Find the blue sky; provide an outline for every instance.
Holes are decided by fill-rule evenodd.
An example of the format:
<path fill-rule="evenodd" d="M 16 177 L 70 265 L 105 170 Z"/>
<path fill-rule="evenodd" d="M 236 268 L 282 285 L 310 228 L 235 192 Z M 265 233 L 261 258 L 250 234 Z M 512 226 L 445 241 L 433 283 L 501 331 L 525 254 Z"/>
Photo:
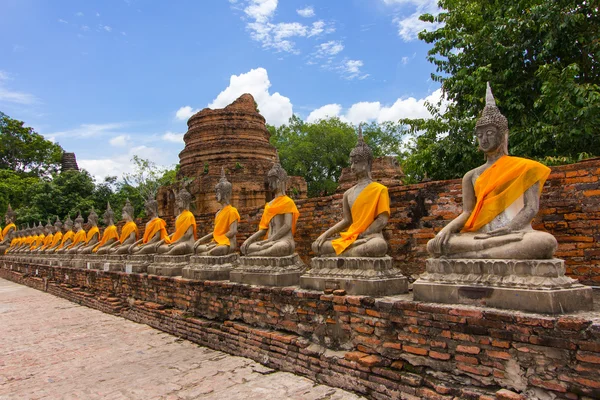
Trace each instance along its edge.
<path fill-rule="evenodd" d="M 268 123 L 280 126 L 294 113 L 309 121 L 334 115 L 351 122 L 396 120 L 403 117 L 427 117 L 424 101 L 440 99 L 439 84 L 429 79 L 434 67 L 425 59 L 429 46 L 415 38 L 426 25 L 416 18 L 423 12 L 437 13 L 436 2 L 431 0 L 181 0 L 174 1 L 100 0 L 3 0 L 0 19 L 0 112 L 24 121 L 46 137 L 59 143 L 67 151 L 75 152 L 80 165 L 99 179 L 129 171 L 131 156 L 136 154 L 165 166 L 177 163 L 187 119 L 195 112 L 205 107 L 222 108 L 246 92 L 253 94 Z"/>

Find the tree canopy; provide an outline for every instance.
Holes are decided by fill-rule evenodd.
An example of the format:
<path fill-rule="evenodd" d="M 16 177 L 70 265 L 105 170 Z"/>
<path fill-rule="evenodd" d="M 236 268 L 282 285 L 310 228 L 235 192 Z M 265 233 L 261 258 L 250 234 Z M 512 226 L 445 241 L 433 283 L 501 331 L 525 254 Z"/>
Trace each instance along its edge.
<path fill-rule="evenodd" d="M 439 104 L 431 106 L 435 117 L 428 120 L 407 119 L 400 122 L 407 124 L 414 137 L 403 157 L 404 171 L 418 179 L 428 176 L 435 179 L 457 178 L 481 162 L 481 156 L 477 155 L 473 134 L 474 123 L 484 105 L 486 81 L 490 81 L 498 106 L 509 121 L 511 154 L 530 157 L 549 163 L 557 162 L 571 162 L 600 153 L 600 10 L 597 4 L 588 0 L 513 0 L 509 1 L 441 0 L 438 4 L 445 10 L 437 16 L 426 14 L 421 16 L 421 20 L 444 24 L 439 29 L 419 34 L 420 39 L 432 45 L 427 58 L 437 67 L 431 78 L 441 84 L 449 105 L 444 111 Z"/>

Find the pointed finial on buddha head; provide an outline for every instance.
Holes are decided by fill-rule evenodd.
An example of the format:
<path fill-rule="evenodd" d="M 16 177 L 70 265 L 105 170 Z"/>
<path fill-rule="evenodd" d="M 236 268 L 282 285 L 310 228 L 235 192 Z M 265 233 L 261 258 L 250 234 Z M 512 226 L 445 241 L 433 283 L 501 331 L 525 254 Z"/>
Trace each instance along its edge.
<path fill-rule="evenodd" d="M 509 131 L 507 118 L 502 114 L 498 108 L 489 83 L 487 81 L 486 88 L 486 104 L 479 119 L 476 122 L 476 129 L 480 127 L 491 125 L 497 128 L 502 135 L 504 141 L 503 146 L 504 153 L 508 155 L 508 139 Z"/>
<path fill-rule="evenodd" d="M 350 156 L 351 160 L 360 161 L 367 161 L 370 169 L 373 159 L 373 152 L 365 141 L 363 135 L 362 130 L 362 126 L 363 125 L 359 124 L 358 129 L 358 137 L 357 144 L 353 150 L 351 151 Z"/>

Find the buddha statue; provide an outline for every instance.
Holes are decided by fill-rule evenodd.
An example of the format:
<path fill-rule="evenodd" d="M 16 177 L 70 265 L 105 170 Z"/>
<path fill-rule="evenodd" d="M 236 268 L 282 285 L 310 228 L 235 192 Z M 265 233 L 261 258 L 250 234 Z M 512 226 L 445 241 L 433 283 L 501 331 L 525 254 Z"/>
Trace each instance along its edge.
<path fill-rule="evenodd" d="M 103 216 L 106 227 L 103 232 L 102 237 L 99 243 L 94 246 L 91 252 L 99 255 L 107 254 L 112 246 L 113 245 L 118 242 L 118 237 L 117 228 L 114 223 L 114 213 L 111 208 L 109 201 L 107 204 L 107 208 Z"/>
<path fill-rule="evenodd" d="M 88 217 L 88 222 L 91 226 L 86 235 L 85 244 L 78 249 L 77 252 L 79 254 L 91 254 L 95 246 L 99 243 L 100 239 L 100 234 L 98 226 L 98 216 L 93 208 Z"/>
<path fill-rule="evenodd" d="M 5 253 L 11 245 L 13 240 L 16 236 L 17 228 L 14 222 L 16 215 L 9 203 L 4 217 L 5 219 L 5 226 L 0 232 L 0 255 Z"/>
<path fill-rule="evenodd" d="M 168 237 L 163 238 L 159 244 L 157 250 L 157 254 L 170 255 L 183 255 L 192 253 L 197 234 L 196 231 L 196 223 L 194 215 L 189 210 L 191 199 L 191 194 L 184 188 L 179 191 L 176 197 L 176 203 L 179 210 L 179 214 L 176 219 L 175 228 L 175 232 Z"/>
<path fill-rule="evenodd" d="M 153 198 L 148 198 L 145 203 L 145 214 L 151 218 L 146 224 L 143 237 L 130 246 L 129 252 L 136 255 L 155 254 L 157 250 L 158 245 L 163 243 L 163 240 L 169 236 L 166 230 L 166 223 L 163 219 L 158 217 L 158 202 Z"/>
<path fill-rule="evenodd" d="M 53 238 L 51 242 L 45 250 L 44 248 L 44 253 L 49 254 L 54 254 L 55 251 L 61 243 L 63 237 L 62 228 L 62 224 L 60 220 L 57 215 L 55 223 L 53 225 Z"/>
<path fill-rule="evenodd" d="M 233 253 L 237 247 L 236 238 L 238 221 L 240 221 L 240 216 L 236 208 L 231 205 L 232 185 L 226 178 L 224 169 L 222 167 L 221 172 L 221 177 L 215 188 L 216 192 L 216 200 L 221 205 L 221 209 L 216 213 L 214 226 L 214 230 L 196 241 L 194 245 L 194 252 L 199 255 L 208 256 L 224 256 Z"/>
<path fill-rule="evenodd" d="M 509 133 L 507 119 L 500 113 L 488 83 L 486 97 L 486 106 L 476 124 L 475 134 L 481 151 L 485 154 L 486 163 L 466 173 L 462 180 L 463 210 L 461 214 L 442 229 L 427 245 L 428 252 L 434 257 L 477 259 L 551 259 L 557 247 L 556 239 L 549 233 L 533 230 L 531 222 L 539 210 L 539 199 L 544 183 L 550 172 L 549 168 L 535 161 L 508 155 L 508 137 Z"/>
<path fill-rule="evenodd" d="M 259 226 L 259 230 L 248 238 L 241 246 L 241 253 L 246 256 L 277 257 L 281 257 L 293 255 L 295 250 L 295 244 L 293 236 L 295 232 L 297 219 L 298 220 L 299 212 L 293 200 L 286 195 L 287 172 L 281 166 L 278 154 L 277 153 L 275 163 L 268 173 L 267 177 L 269 190 L 274 194 L 273 200 L 266 204 L 263 213 Z"/>
<path fill-rule="evenodd" d="M 134 217 L 134 210 L 128 198 L 122 210 L 122 219 L 125 220 L 125 224 L 121 230 L 121 234 L 118 240 L 110 250 L 111 253 L 117 255 L 129 254 L 132 246 L 135 244 L 139 235 L 139 230 L 136 223 L 133 221 Z"/>
<path fill-rule="evenodd" d="M 358 143 L 350 154 L 351 168 L 357 179 L 357 184 L 345 192 L 343 196 L 343 219 L 318 237 L 312 245 L 312 249 L 318 256 L 329 257 L 384 257 L 388 247 L 382 232 L 388 221 L 390 213 L 390 202 L 387 187 L 371 180 L 371 170 L 373 156 L 372 151 L 363 139 L 361 127 L 359 125 Z M 340 237 L 336 238 L 331 238 L 338 233 Z"/>
<path fill-rule="evenodd" d="M 45 238 L 44 230 L 44 226 L 42 224 L 40 220 L 37 227 L 34 230 L 34 234 L 33 239 L 28 251 L 30 253 L 35 253 L 39 247 L 41 247 Z"/>
<path fill-rule="evenodd" d="M 55 250 L 55 254 L 62 254 L 66 253 L 67 249 L 73 244 L 75 233 L 73 230 L 73 222 L 68 215 L 63 227 L 64 231 L 62 238 L 60 243 Z M 78 217 L 82 220 L 81 216 Z"/>
<path fill-rule="evenodd" d="M 75 233 L 72 240 L 72 243 L 67 247 L 66 252 L 68 254 L 76 254 L 79 249 L 85 245 L 86 240 L 87 236 L 86 237 L 86 232 L 83 227 L 84 220 L 82 216 L 80 211 L 74 222 Z"/>
<path fill-rule="evenodd" d="M 27 250 L 29 249 L 32 244 L 33 240 L 33 228 L 30 227 L 28 222 L 24 231 L 24 236 L 21 244 L 16 250 L 17 253 L 23 253 Z"/>
<path fill-rule="evenodd" d="M 45 237 L 41 246 L 36 249 L 37 254 L 38 253 L 44 253 L 45 249 L 51 244 L 54 236 L 54 231 L 53 226 L 50 222 L 50 218 L 49 220 L 48 218 L 46 226 L 44 228 Z"/>

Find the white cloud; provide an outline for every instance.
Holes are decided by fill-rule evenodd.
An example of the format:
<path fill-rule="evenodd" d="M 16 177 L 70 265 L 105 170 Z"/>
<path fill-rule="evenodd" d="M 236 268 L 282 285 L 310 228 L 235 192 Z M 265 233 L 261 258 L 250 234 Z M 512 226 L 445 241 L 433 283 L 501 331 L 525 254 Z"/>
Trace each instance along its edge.
<path fill-rule="evenodd" d="M 183 138 L 184 134 L 182 133 L 175 133 L 168 131 L 161 137 L 165 140 L 170 142 L 179 143 L 184 143 Z"/>
<path fill-rule="evenodd" d="M 428 13 L 434 15 L 434 16 L 439 14 L 442 9 L 438 7 L 437 0 L 383 0 L 388 5 L 400 5 L 404 6 L 408 5 L 413 6 L 414 12 L 409 16 L 394 17 L 393 23 L 397 25 L 399 35 L 404 41 L 408 42 L 418 38 L 418 33 L 424 31 L 431 31 L 437 29 L 443 25 L 439 23 L 432 23 L 421 21 L 419 18 L 421 14 Z"/>
<path fill-rule="evenodd" d="M 68 21 L 67 21 L 63 19 L 58 19 L 58 22 L 66 24 L 68 24 Z"/>
<path fill-rule="evenodd" d="M 250 0 L 248 7 L 245 8 L 244 11 L 250 18 L 254 19 L 258 22 L 265 22 L 271 18 L 274 14 L 278 4 L 278 0 Z"/>
<path fill-rule="evenodd" d="M 287 122 L 293 113 L 290 99 L 278 93 L 269 94 L 269 89 L 271 85 L 267 71 L 263 68 L 257 68 L 249 71 L 249 72 L 231 76 L 229 86 L 218 95 L 209 106 L 211 108 L 222 108 L 231 103 L 244 93 L 251 93 L 258 105 L 260 112 L 265 118 L 269 124 L 279 126 Z"/>
<path fill-rule="evenodd" d="M 131 139 L 130 135 L 119 135 L 109 140 L 110 145 L 116 147 L 124 147 L 130 144 L 130 139 Z"/>
<path fill-rule="evenodd" d="M 101 28 L 108 32 L 111 32 L 112 31 L 112 27 L 104 25 L 103 27 L 101 24 Z"/>
<path fill-rule="evenodd" d="M 428 118 L 432 117 L 426 107 L 426 103 L 437 104 L 442 96 L 442 90 L 438 89 L 426 97 L 421 99 L 416 99 L 412 97 L 397 99 L 391 106 L 382 106 L 380 102 L 359 102 L 354 104 L 342 115 L 342 107 L 338 104 L 329 104 L 321 107 L 311 112 L 307 118 L 307 122 L 314 122 L 320 119 L 331 117 L 338 117 L 343 121 L 355 124 L 363 122 L 375 121 L 379 123 L 390 121 L 397 121 L 403 118 Z M 448 102 L 444 100 L 442 103 L 442 110 L 446 108 Z"/>
<path fill-rule="evenodd" d="M 85 31 L 89 31 L 90 29 L 90 27 L 86 25 L 82 25 L 81 28 L 81 30 Z"/>
<path fill-rule="evenodd" d="M 296 12 L 301 16 L 307 18 L 315 16 L 315 14 L 314 10 L 312 6 L 308 6 L 302 9 L 297 9 Z"/>
<path fill-rule="evenodd" d="M 318 57 L 328 57 L 333 56 L 341 52 L 345 48 L 341 41 L 336 41 L 332 40 L 321 44 L 317 46 L 317 50 L 316 55 Z"/>
<path fill-rule="evenodd" d="M 82 12 L 77 12 L 75 15 L 78 17 L 83 17 L 84 15 L 84 13 Z"/>
<path fill-rule="evenodd" d="M 408 63 L 410 59 L 410 58 L 405 56 L 403 57 L 402 57 L 401 61 L 403 65 L 409 64 Z"/>
<path fill-rule="evenodd" d="M 46 135 L 56 138 L 57 137 L 78 137 L 82 138 L 95 136 L 108 135 L 112 135 L 117 136 L 125 134 L 119 131 L 129 125 L 128 123 L 121 122 L 119 123 L 91 124 L 81 124 L 79 127 L 64 131 L 54 132 Z"/>
<path fill-rule="evenodd" d="M 343 61 L 343 63 L 339 66 L 337 68 L 341 73 L 344 78 L 351 80 L 356 78 L 361 79 L 365 79 L 370 75 L 361 73 L 361 69 L 364 65 L 363 60 L 350 60 L 348 59 Z"/>
<path fill-rule="evenodd" d="M 41 102 L 35 95 L 23 92 L 15 91 L 5 87 L 5 82 L 11 80 L 12 80 L 9 74 L 5 71 L 0 70 L 0 102 L 8 103 L 12 103 L 24 105 L 30 105 L 35 104 Z"/>
<path fill-rule="evenodd" d="M 186 121 L 193 115 L 200 110 L 198 109 L 193 109 L 192 107 L 188 106 L 182 106 L 184 107 L 180 107 L 176 112 L 176 116 L 175 114 L 176 119 Z"/>

